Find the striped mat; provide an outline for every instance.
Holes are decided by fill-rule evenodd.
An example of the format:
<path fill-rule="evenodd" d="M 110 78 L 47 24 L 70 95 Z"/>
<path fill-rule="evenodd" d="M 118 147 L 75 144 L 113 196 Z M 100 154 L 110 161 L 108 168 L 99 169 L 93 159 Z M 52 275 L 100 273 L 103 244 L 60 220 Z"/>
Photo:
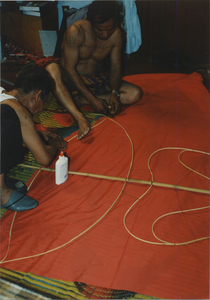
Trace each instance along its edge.
<path fill-rule="evenodd" d="M 26 273 L 8 270 L 6 269 L 0 268 L 0 285 L 1 295 L 4 297 L 0 299 L 67 299 L 155 299 L 153 298 L 127 291 L 107 289 L 102 287 L 95 287 L 79 282 L 70 282 L 57 280 L 44 277 L 37 276 L 31 273 Z"/>

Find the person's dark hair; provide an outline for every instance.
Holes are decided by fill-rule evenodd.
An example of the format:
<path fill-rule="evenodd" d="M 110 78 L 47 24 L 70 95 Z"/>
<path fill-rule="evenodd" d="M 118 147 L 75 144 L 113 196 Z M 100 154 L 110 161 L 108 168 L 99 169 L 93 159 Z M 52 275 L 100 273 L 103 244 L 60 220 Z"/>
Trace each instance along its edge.
<path fill-rule="evenodd" d="M 41 68 L 37 66 L 35 62 L 30 62 L 25 66 L 24 66 L 18 74 L 15 81 L 14 88 L 19 90 L 24 93 L 27 94 L 31 93 L 33 91 L 37 91 L 42 90 L 41 97 L 43 100 L 45 96 L 49 94 L 51 87 L 51 80 L 46 70 L 42 69 Z"/>
<path fill-rule="evenodd" d="M 117 1 L 101 1 L 95 0 L 89 5 L 87 15 L 87 19 L 92 25 L 95 23 L 103 24 L 104 23 L 109 20 L 113 18 L 115 21 L 117 26 L 118 26 L 120 17 L 119 16 L 119 7 Z M 95 19 L 95 18 L 97 15 L 97 23 Z"/>

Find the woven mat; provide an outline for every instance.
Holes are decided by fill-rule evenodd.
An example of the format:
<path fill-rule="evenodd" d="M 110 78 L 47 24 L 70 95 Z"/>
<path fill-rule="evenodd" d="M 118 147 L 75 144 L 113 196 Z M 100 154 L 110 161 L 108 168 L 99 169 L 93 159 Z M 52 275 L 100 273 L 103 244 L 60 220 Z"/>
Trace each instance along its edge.
<path fill-rule="evenodd" d="M 52 279 L 35 275 L 31 273 L 26 273 L 8 270 L 6 269 L 0 268 L 0 285 L 1 295 L 4 297 L 0 299 L 67 299 L 132 299 L 155 299 L 153 298 L 127 291 L 108 289 L 101 287 L 95 287 L 79 282 L 70 282 Z"/>

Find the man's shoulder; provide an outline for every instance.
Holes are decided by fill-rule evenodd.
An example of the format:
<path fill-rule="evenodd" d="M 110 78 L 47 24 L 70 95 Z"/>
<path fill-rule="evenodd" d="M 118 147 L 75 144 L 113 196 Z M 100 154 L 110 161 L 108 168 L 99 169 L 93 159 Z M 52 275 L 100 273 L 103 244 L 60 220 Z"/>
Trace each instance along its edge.
<path fill-rule="evenodd" d="M 82 45 L 84 42 L 87 36 L 89 36 L 91 28 L 90 22 L 86 20 L 78 20 L 70 25 L 67 29 L 65 35 L 65 39 L 69 45 L 70 42 L 71 46 L 79 45 Z"/>
<path fill-rule="evenodd" d="M 69 26 L 68 25 L 67 31 L 70 32 L 74 32 L 81 33 L 85 31 L 86 30 L 90 29 L 91 26 L 89 21 L 82 19 L 80 20 L 78 20 L 73 23 Z"/>
<path fill-rule="evenodd" d="M 89 22 L 85 20 L 79 20 L 73 23 L 66 29 L 66 34 L 65 32 L 66 38 L 70 37 L 70 36 L 78 39 L 79 37 L 81 40 L 82 41 L 85 37 L 86 33 L 89 29 Z"/>
<path fill-rule="evenodd" d="M 123 37 L 122 31 L 121 29 L 117 27 L 115 31 L 110 38 L 111 38 L 112 41 L 116 44 L 120 43 L 121 44 Z"/>

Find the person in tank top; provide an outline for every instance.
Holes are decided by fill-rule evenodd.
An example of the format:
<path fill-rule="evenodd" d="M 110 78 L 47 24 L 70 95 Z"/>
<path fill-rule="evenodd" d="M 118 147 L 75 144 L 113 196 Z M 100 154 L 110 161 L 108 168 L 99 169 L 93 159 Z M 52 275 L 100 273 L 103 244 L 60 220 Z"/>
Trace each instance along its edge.
<path fill-rule="evenodd" d="M 33 62 L 26 65 L 20 72 L 16 78 L 15 84 L 12 90 L 8 92 L 1 86 L 0 90 L 1 120 L 1 168 L 0 177 L 0 207 L 15 211 L 22 211 L 34 208 L 39 204 L 38 201 L 26 195 L 27 193 L 27 188 L 22 182 L 13 180 L 7 176 L 8 171 L 19 163 L 23 161 L 24 153 L 23 143 L 31 152 L 39 164 L 44 165 L 49 165 L 57 155 L 58 151 L 66 149 L 67 143 L 59 136 L 48 131 L 38 132 L 36 131 L 33 119 L 34 114 L 41 111 L 48 96 L 51 88 L 51 80 L 47 72 L 41 69 Z"/>

